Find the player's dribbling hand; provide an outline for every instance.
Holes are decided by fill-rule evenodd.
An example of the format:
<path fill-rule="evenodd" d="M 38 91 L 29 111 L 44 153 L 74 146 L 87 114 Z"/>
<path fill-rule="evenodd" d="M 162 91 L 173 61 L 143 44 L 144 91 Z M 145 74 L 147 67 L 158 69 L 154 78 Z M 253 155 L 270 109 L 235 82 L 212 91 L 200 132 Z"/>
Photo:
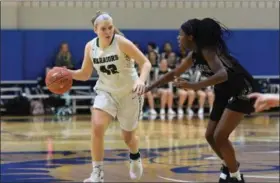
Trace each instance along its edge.
<path fill-rule="evenodd" d="M 146 89 L 145 84 L 141 79 L 137 79 L 133 87 L 133 92 L 137 93 L 139 95 L 145 94 L 144 93 Z"/>

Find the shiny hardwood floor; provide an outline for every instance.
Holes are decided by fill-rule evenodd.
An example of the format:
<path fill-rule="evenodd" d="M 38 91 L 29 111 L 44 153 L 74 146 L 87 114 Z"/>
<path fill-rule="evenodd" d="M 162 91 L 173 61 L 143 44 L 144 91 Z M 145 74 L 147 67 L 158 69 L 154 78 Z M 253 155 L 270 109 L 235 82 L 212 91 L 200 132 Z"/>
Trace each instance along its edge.
<path fill-rule="evenodd" d="M 43 117 L 1 117 L 1 182 L 41 182 L 45 183 L 56 182 L 80 182 L 91 174 L 90 143 L 90 116 L 56 117 L 45 116 Z M 219 174 L 220 162 L 204 139 L 205 130 L 208 118 L 200 119 L 196 117 L 190 118 L 167 117 L 154 119 L 143 119 L 140 123 L 138 131 L 141 141 L 140 145 L 144 168 L 144 175 L 140 182 L 217 182 Z M 232 133 L 231 138 L 236 148 L 238 159 L 241 163 L 241 170 L 244 174 L 247 182 L 279 182 L 279 117 L 273 116 L 260 115 L 244 119 L 237 129 Z M 113 122 L 106 133 L 105 144 L 105 182 L 130 182 L 128 171 L 128 152 L 120 134 L 119 122 Z"/>

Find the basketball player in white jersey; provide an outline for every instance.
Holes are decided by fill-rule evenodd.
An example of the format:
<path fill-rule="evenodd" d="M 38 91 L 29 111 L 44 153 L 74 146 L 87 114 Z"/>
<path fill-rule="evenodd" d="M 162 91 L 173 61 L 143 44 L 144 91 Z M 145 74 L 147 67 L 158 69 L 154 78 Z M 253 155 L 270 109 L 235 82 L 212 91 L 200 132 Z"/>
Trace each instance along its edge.
<path fill-rule="evenodd" d="M 143 169 L 138 146 L 139 142 L 135 132 L 137 127 L 140 113 L 142 109 L 143 99 L 141 95 L 145 89 L 145 83 L 149 75 L 151 65 L 149 61 L 133 43 L 127 39 L 114 27 L 112 17 L 108 14 L 104 12 L 97 12 L 96 16 L 91 20 L 97 37 L 87 43 L 85 47 L 84 58 L 82 66 L 80 70 L 70 71 L 75 80 L 88 80 L 91 76 L 94 68 L 98 72 L 99 78 L 95 86 L 96 96 L 92 110 L 92 134 L 91 141 L 92 145 L 91 152 L 93 170 L 89 178 L 84 180 L 84 182 L 104 182 L 103 164 L 104 152 L 104 136 L 106 129 L 111 121 L 116 117 L 119 121 L 124 140 L 130 151 L 130 178 L 134 180 L 139 180 L 143 173 Z M 139 77 L 132 61 L 135 59 L 141 70 Z"/>

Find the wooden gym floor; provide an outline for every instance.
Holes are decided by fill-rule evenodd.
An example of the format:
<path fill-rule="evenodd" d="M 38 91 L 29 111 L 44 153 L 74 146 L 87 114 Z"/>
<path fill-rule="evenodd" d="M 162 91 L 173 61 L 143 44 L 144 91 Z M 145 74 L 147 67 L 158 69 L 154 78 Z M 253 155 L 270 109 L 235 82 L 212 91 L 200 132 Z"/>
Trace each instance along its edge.
<path fill-rule="evenodd" d="M 91 174 L 90 143 L 90 116 L 75 116 L 62 118 L 46 117 L 1 117 L 1 182 L 40 182 L 44 183 L 65 182 L 81 182 Z M 207 123 L 207 117 L 200 119 L 196 117 L 189 119 L 185 117 L 179 119 L 175 118 L 143 119 L 139 126 L 139 133 L 141 141 L 141 151 L 144 168 L 144 175 L 140 182 L 217 182 L 220 166 L 220 162 L 204 139 L 204 134 Z M 260 115 L 244 119 L 238 128 L 231 136 L 237 151 L 237 156 L 241 164 L 241 170 L 245 175 L 246 182 L 279 182 L 279 117 L 273 116 Z M 130 182 L 128 171 L 128 163 L 127 159 L 128 153 L 120 135 L 119 123 L 113 122 L 107 131 L 105 141 L 105 182 Z"/>

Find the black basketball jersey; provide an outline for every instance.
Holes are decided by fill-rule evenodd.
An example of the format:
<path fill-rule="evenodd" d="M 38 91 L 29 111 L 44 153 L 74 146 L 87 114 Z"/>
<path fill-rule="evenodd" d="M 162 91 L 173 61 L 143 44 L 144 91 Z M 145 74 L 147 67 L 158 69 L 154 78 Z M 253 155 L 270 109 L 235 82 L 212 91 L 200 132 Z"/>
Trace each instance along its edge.
<path fill-rule="evenodd" d="M 234 90 L 238 89 L 239 90 L 243 87 L 242 89 L 247 90 L 243 92 L 245 93 L 249 93 L 251 91 L 255 91 L 259 90 L 251 74 L 247 73 L 249 72 L 243 68 L 234 57 L 230 58 L 226 58 L 220 57 L 221 60 L 223 65 L 227 72 L 228 76 L 228 80 L 222 83 L 215 85 L 215 89 L 227 92 L 228 93 L 234 93 Z M 214 74 L 201 52 L 193 52 L 192 58 L 193 60 L 193 67 L 201 72 L 202 76 L 208 77 L 214 75 Z"/>

